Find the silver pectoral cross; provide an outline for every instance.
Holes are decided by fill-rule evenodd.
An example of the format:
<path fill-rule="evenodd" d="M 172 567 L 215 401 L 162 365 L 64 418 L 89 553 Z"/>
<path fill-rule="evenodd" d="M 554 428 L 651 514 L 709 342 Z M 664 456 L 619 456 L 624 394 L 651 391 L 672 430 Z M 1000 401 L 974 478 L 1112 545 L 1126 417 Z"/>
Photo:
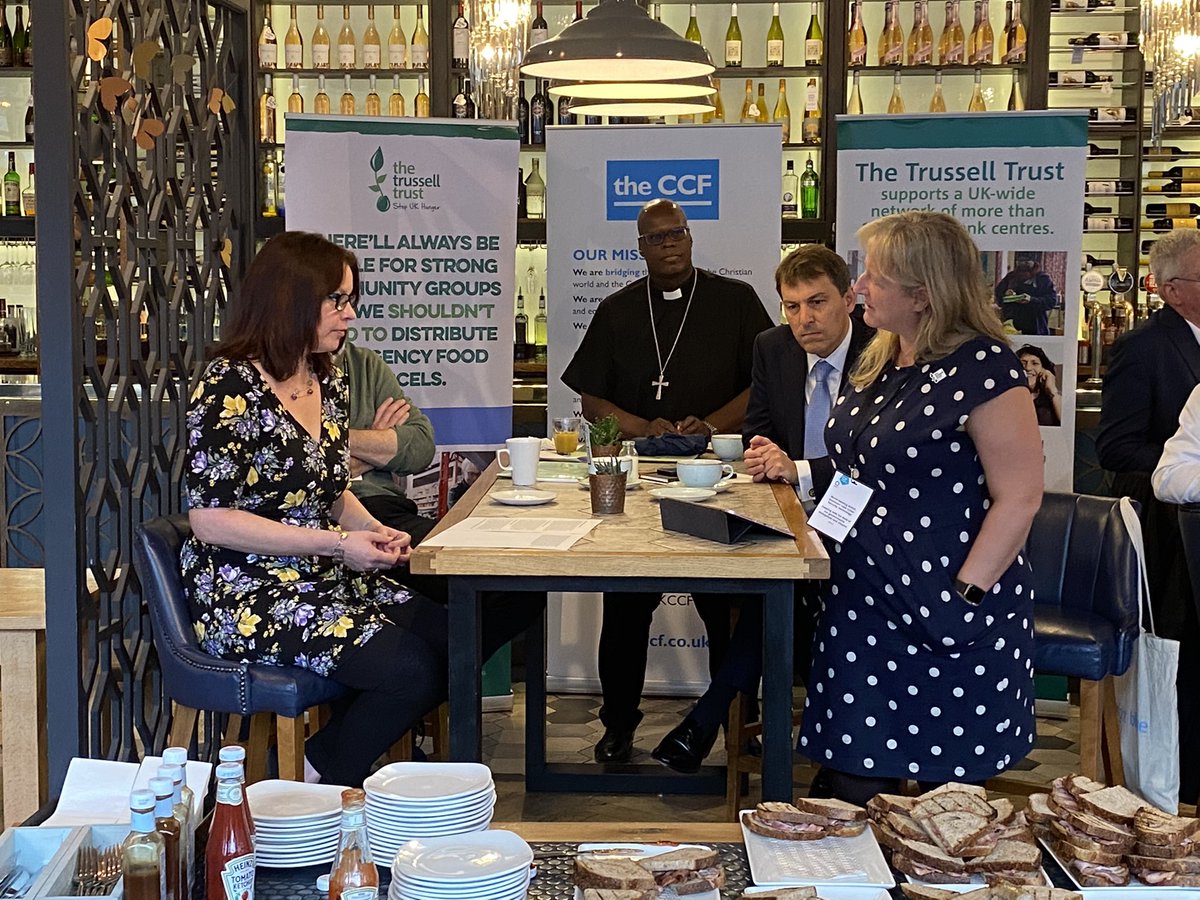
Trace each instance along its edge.
<path fill-rule="evenodd" d="M 660 402 L 662 398 L 662 390 L 664 386 L 669 386 L 670 382 L 664 379 L 664 373 L 660 372 L 659 379 L 651 382 L 652 386 L 656 386 L 657 390 L 655 399 Z"/>

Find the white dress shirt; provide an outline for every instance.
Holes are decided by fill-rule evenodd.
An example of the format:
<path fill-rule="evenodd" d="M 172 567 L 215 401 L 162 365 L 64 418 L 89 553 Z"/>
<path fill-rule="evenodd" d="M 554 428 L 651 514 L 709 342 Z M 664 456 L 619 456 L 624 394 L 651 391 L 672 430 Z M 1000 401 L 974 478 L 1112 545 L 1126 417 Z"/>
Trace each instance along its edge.
<path fill-rule="evenodd" d="M 1196 386 L 1190 395 L 1181 413 L 1179 427 L 1175 434 L 1165 443 L 1163 453 L 1153 474 L 1152 481 L 1155 494 L 1160 501 L 1176 504 L 1200 502 L 1200 386 Z"/>
<path fill-rule="evenodd" d="M 846 365 L 853 329 L 848 325 L 846 335 L 838 346 L 829 356 L 824 358 L 831 368 L 827 376 L 827 384 L 831 401 L 836 404 Z M 815 499 L 812 478 L 811 466 L 806 459 L 793 460 L 796 467 L 798 479 L 795 487 L 799 499 L 804 503 L 813 503 Z M 811 401 L 816 385 L 816 377 L 812 370 L 820 357 L 810 352 L 807 356 L 808 372 L 805 383 L 805 394 L 806 404 Z"/>

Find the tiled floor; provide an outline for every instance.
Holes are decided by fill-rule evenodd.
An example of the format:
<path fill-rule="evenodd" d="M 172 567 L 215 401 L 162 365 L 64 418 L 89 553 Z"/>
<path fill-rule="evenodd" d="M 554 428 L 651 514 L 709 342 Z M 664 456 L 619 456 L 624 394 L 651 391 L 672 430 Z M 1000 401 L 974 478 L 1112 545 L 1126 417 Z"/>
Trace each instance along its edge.
<path fill-rule="evenodd" d="M 496 820 L 555 821 L 724 821 L 724 798 L 719 796 L 526 793 L 523 785 L 525 712 L 523 686 L 518 684 L 512 712 L 484 714 L 484 761 L 493 769 L 499 796 L 495 816 Z M 583 695 L 550 695 L 548 714 L 548 758 L 555 762 L 590 762 L 592 749 L 604 730 L 596 717 L 600 703 L 598 697 Z M 1037 747 L 1006 777 L 1039 785 L 1078 769 L 1078 713 L 1074 709 L 1067 719 L 1039 717 Z M 646 717 L 637 733 L 634 762 L 652 762 L 649 753 L 664 734 L 673 727 L 690 707 L 690 699 L 646 698 L 641 705 Z M 720 746 L 707 758 L 710 763 L 723 764 L 726 756 Z M 796 788 L 806 788 L 811 775 L 801 774 Z"/>

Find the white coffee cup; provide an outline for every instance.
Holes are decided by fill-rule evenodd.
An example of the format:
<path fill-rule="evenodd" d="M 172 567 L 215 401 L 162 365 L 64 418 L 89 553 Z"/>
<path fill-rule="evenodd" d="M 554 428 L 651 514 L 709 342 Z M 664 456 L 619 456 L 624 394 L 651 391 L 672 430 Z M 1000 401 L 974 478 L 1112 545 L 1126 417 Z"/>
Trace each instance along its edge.
<path fill-rule="evenodd" d="M 711 487 L 719 482 L 731 480 L 734 475 L 732 466 L 716 460 L 702 459 L 680 460 L 676 466 L 679 479 L 682 484 L 691 487 Z"/>
<path fill-rule="evenodd" d="M 743 452 L 743 443 L 741 434 L 713 434 L 710 439 L 713 451 L 722 461 L 730 461 L 742 458 Z"/>
<path fill-rule="evenodd" d="M 515 437 L 507 440 L 505 448 L 498 449 L 496 454 L 502 471 L 510 473 L 513 486 L 534 486 L 537 480 L 537 470 L 541 447 L 541 439 L 536 437 Z"/>

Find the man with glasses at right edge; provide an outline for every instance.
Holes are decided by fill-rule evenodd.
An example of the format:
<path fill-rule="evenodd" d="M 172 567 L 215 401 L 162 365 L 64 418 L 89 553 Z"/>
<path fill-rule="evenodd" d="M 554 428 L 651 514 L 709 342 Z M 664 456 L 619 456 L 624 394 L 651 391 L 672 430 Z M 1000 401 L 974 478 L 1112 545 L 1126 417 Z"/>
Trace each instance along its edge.
<path fill-rule="evenodd" d="M 773 324 L 751 285 L 692 266 L 692 238 L 684 210 L 676 203 L 659 198 L 644 205 L 637 219 L 639 249 L 649 273 L 601 301 L 576 353 L 561 379 L 582 397 L 582 412 L 589 421 L 615 413 L 625 438 L 679 434 L 740 433 L 750 388 L 754 338 Z M 630 761 L 635 730 L 642 716 L 639 710 L 652 616 L 660 594 L 605 595 L 598 661 L 604 699 L 600 714 L 606 732 L 595 748 L 595 759 L 603 764 Z M 709 636 L 709 672 L 716 672 L 728 645 L 730 595 L 693 595 Z"/>
<path fill-rule="evenodd" d="M 1200 381 L 1200 232 L 1181 230 L 1164 235 L 1150 250 L 1150 267 L 1166 306 L 1149 318 L 1146 324 L 1116 340 L 1104 379 L 1100 424 L 1096 443 L 1101 467 L 1114 473 L 1112 495 L 1129 496 L 1141 503 L 1150 591 L 1159 636 L 1181 640 L 1177 686 L 1180 727 L 1181 802 L 1197 803 L 1200 785 L 1200 610 L 1192 589 L 1174 505 L 1155 499 L 1150 478 L 1159 462 L 1165 443 L 1178 429 L 1180 414 L 1192 390 Z"/>

